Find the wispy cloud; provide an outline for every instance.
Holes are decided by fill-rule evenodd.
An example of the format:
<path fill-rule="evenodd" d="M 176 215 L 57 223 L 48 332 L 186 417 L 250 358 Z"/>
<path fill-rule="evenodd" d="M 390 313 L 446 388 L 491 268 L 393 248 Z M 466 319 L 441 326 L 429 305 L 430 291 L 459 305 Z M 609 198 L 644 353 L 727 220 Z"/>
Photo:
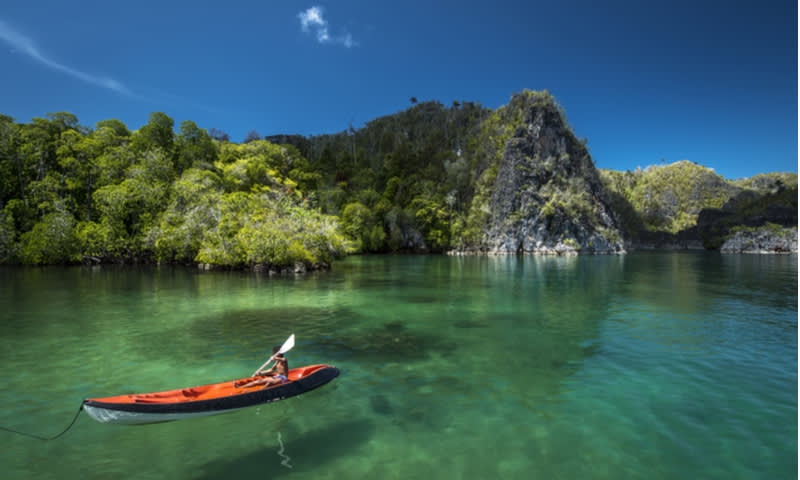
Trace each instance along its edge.
<path fill-rule="evenodd" d="M 328 23 L 323 16 L 324 11 L 322 7 L 318 6 L 313 6 L 301 12 L 297 16 L 300 21 L 302 31 L 306 33 L 311 33 L 315 34 L 317 41 L 323 44 L 327 43 L 342 45 L 347 48 L 351 48 L 358 45 L 349 32 L 345 31 L 342 35 L 336 36 L 331 36 L 328 27 Z"/>
<path fill-rule="evenodd" d="M 2 20 L 0 20 L 0 39 L 10 45 L 16 50 L 24 54 L 43 65 L 51 69 L 64 73 L 87 83 L 95 85 L 129 96 L 135 96 L 130 90 L 117 80 L 108 77 L 98 76 L 80 71 L 60 63 L 48 57 L 42 53 L 31 39 L 14 30 L 14 29 Z"/>

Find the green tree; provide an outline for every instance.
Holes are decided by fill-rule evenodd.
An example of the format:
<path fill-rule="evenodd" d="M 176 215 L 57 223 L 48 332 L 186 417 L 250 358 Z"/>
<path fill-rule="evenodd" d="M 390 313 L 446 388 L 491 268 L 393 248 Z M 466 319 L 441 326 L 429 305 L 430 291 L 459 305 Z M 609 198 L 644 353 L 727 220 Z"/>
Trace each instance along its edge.
<path fill-rule="evenodd" d="M 415 224 L 422 234 L 428 247 L 434 251 L 441 251 L 449 247 L 450 243 L 450 227 L 448 210 L 445 206 L 434 201 L 428 198 L 417 197 L 412 202 L 410 207 L 414 212 Z"/>
<path fill-rule="evenodd" d="M 136 151 L 141 152 L 159 148 L 169 157 L 174 153 L 174 123 L 173 119 L 162 112 L 154 112 L 150 114 L 148 123 L 141 128 L 133 137 L 133 146 Z"/>
<path fill-rule="evenodd" d="M 0 115 L 0 208 L 4 207 L 5 203 L 13 198 L 24 199 L 24 189 L 22 161 L 19 150 L 19 145 L 21 142 L 20 129 L 14 122 L 14 118 L 4 115 Z"/>
<path fill-rule="evenodd" d="M 263 266 L 267 268 L 279 269 L 301 265 L 307 268 L 316 264 L 328 264 L 334 259 L 344 254 L 349 244 L 339 231 L 338 224 L 335 219 L 297 205 L 290 196 L 263 191 L 250 193 L 236 192 L 225 195 L 222 200 L 218 225 L 206 235 L 196 258 L 197 262 L 237 266 Z"/>
<path fill-rule="evenodd" d="M 217 157 L 217 147 L 209 134 L 203 129 L 198 128 L 194 122 L 190 121 L 185 121 L 181 123 L 180 132 L 177 137 L 177 147 L 178 157 L 176 163 L 177 173 L 181 173 L 186 169 L 192 167 L 207 169 L 212 169 Z"/>
<path fill-rule="evenodd" d="M 0 264 L 7 263 L 16 257 L 16 231 L 13 217 L 8 210 L 0 210 Z"/>
<path fill-rule="evenodd" d="M 341 220 L 343 232 L 354 242 L 353 248 L 358 251 L 368 251 L 375 245 L 371 237 L 372 231 L 375 225 L 375 221 L 372 212 L 365 206 L 357 201 L 346 205 L 342 211 Z"/>
<path fill-rule="evenodd" d="M 119 139 L 128 139 L 131 135 L 131 133 L 123 122 L 117 119 L 108 119 L 100 121 L 95 124 L 95 130 L 98 131 L 104 129 L 108 129 L 113 135 Z"/>
<path fill-rule="evenodd" d="M 197 255 L 207 232 L 216 228 L 221 216 L 220 204 L 223 194 L 222 181 L 215 173 L 205 170 L 189 169 L 173 184 L 170 202 L 158 221 L 147 234 L 146 246 L 154 251 L 155 258 L 160 261 L 169 261 L 192 262 Z"/>
<path fill-rule="evenodd" d="M 161 149 L 146 152 L 127 170 L 125 179 L 120 184 L 110 184 L 96 190 L 93 197 L 96 209 L 100 212 L 100 222 L 108 235 L 107 250 L 111 256 L 125 258 L 150 254 L 145 249 L 145 234 L 156 224 L 159 214 L 168 200 L 169 190 L 173 176 L 172 164 Z"/>
<path fill-rule="evenodd" d="M 92 220 L 92 195 L 94 191 L 96 180 L 100 173 L 97 160 L 102 150 L 102 144 L 95 139 L 93 135 L 84 136 L 74 130 L 69 130 L 62 133 L 61 144 L 57 151 L 60 166 L 64 175 L 64 181 L 67 192 L 78 205 L 82 206 L 86 214 L 85 218 L 88 222 Z"/>
<path fill-rule="evenodd" d="M 80 259 L 74 230 L 75 222 L 72 215 L 64 211 L 56 211 L 43 217 L 41 221 L 35 224 L 32 230 L 23 234 L 21 238 L 21 255 L 23 263 L 34 264 L 53 264 L 74 262 Z"/>

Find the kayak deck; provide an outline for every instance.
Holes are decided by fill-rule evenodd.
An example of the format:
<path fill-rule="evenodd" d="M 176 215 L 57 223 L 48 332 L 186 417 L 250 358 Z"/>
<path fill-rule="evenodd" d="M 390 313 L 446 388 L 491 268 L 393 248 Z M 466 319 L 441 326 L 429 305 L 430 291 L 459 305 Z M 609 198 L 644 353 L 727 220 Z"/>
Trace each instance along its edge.
<path fill-rule="evenodd" d="M 164 404 L 213 399 L 243 394 L 260 389 L 264 389 L 263 385 L 246 388 L 236 388 L 233 384 L 244 384 L 267 376 L 257 376 L 200 386 L 150 393 L 122 395 L 102 398 L 94 398 L 88 400 L 107 403 L 133 403 Z M 313 365 L 289 370 L 288 382 L 296 381 L 327 365 Z M 273 388 L 283 384 L 277 384 L 266 388 Z"/>
<path fill-rule="evenodd" d="M 339 375 L 339 369 L 329 365 L 312 365 L 289 370 L 287 382 L 268 386 L 258 385 L 246 388 L 235 387 L 266 376 L 249 377 L 212 384 L 158 392 L 122 395 L 84 400 L 84 410 L 95 419 L 104 423 L 133 424 L 153 423 L 193 417 L 220 414 L 248 407 L 285 399 L 310 391 L 329 382 Z"/>

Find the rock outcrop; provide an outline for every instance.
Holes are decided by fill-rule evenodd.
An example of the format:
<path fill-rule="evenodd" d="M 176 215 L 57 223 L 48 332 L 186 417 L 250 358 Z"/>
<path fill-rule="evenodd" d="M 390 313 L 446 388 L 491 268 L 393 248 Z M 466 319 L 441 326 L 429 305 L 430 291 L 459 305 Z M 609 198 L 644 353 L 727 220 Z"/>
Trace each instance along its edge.
<path fill-rule="evenodd" d="M 525 108 L 523 119 L 511 139 L 507 142 L 497 170 L 497 175 L 489 202 L 490 220 L 482 242 L 486 251 L 496 254 L 535 253 L 541 254 L 624 253 L 622 237 L 592 161 L 585 146 L 576 138 L 564 121 L 563 115 L 551 98 L 544 101 L 534 93 L 525 92 L 512 99 L 511 108 Z"/>
<path fill-rule="evenodd" d="M 773 225 L 752 229 L 740 230 L 731 235 L 724 243 L 719 251 L 724 253 L 797 253 L 797 228 L 783 228 Z"/>
<path fill-rule="evenodd" d="M 703 242 L 704 247 L 712 249 L 721 248 L 732 233 L 743 228 L 753 230 L 766 226 L 773 225 L 770 231 L 777 232 L 778 227 L 797 228 L 797 188 L 782 190 L 764 195 L 751 191 L 745 191 L 732 198 L 720 209 L 705 209 L 701 211 L 695 228 Z"/>

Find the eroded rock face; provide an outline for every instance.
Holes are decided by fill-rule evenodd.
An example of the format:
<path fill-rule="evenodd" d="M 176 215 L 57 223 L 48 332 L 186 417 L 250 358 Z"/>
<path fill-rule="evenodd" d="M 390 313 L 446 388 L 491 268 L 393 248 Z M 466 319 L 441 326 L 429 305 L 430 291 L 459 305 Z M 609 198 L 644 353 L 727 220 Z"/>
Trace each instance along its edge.
<path fill-rule="evenodd" d="M 763 227 L 750 231 L 740 231 L 735 233 L 725 241 L 720 250 L 723 253 L 797 253 L 797 228 L 778 228 Z"/>
<path fill-rule="evenodd" d="M 490 200 L 491 220 L 483 242 L 488 253 L 501 254 L 526 253 L 555 254 L 597 253 L 624 253 L 622 236 L 605 195 L 597 172 L 586 149 L 568 129 L 556 106 L 552 104 L 535 104 L 527 108 L 525 120 L 506 145 Z"/>

